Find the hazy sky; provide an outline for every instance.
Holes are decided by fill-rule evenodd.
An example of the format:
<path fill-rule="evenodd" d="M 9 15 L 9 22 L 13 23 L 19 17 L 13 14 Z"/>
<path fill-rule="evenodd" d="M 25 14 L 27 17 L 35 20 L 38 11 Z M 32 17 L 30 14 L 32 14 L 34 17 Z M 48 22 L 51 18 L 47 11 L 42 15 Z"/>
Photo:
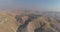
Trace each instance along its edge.
<path fill-rule="evenodd" d="M 44 8 L 46 10 L 55 10 L 53 11 L 57 10 L 56 11 L 58 10 L 59 12 L 60 8 L 60 0 L 0 0 L 0 9 L 34 9 L 39 10 Z"/>

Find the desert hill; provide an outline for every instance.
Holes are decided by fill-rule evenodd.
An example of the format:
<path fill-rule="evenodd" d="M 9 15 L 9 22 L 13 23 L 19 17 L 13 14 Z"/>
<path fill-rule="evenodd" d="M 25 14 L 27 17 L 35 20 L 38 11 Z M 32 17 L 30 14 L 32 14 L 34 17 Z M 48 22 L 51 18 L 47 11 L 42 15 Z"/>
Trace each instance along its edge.
<path fill-rule="evenodd" d="M 12 14 L 4 13 L 0 13 L 0 32 L 16 32 L 17 26 L 18 28 L 18 24 L 15 19 L 13 15 Z"/>
<path fill-rule="evenodd" d="M 16 12 L 13 11 L 11 12 L 7 12 L 9 13 L 4 12 L 0 12 L 0 32 L 60 32 L 60 24 L 57 20 L 56 22 L 56 18 L 55 20 L 52 16 L 52 18 L 50 17 L 44 16 L 44 14 L 40 14 L 42 15 L 39 14 L 36 14 L 32 12 L 29 13 L 29 10 L 28 13 L 24 12 L 23 11 L 23 15 L 22 12 L 20 10 L 21 13 L 18 13 L 18 10 L 17 12 L 15 11 Z"/>
<path fill-rule="evenodd" d="M 29 15 L 18 15 L 16 16 L 17 22 L 21 24 L 18 28 L 17 31 L 18 32 L 60 32 L 60 23 L 52 18 L 43 16 L 41 15 L 31 14 L 27 14 Z M 26 18 L 26 20 L 24 19 L 22 18 Z M 20 20 L 21 20 L 21 21 L 20 22 Z"/>

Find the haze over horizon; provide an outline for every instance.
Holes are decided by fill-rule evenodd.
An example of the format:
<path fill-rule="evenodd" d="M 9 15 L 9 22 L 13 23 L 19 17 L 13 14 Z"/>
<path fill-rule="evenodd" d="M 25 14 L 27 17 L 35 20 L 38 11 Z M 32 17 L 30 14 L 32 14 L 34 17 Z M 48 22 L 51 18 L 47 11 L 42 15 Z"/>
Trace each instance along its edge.
<path fill-rule="evenodd" d="M 60 11 L 60 0 L 0 0 L 0 9 L 16 9 L 29 10 L 41 10 L 54 11 Z"/>

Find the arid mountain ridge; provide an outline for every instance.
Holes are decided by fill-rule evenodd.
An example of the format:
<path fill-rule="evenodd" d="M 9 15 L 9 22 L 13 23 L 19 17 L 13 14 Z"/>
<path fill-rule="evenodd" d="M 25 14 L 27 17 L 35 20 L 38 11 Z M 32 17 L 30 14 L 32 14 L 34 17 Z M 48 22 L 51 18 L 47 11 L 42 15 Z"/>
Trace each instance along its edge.
<path fill-rule="evenodd" d="M 49 12 L 46 13 L 46 10 L 45 12 L 31 11 L 22 11 L 16 10 L 18 11 L 9 11 L 5 12 L 7 11 L 3 12 L 5 11 L 0 12 L 0 32 L 60 32 L 60 25 L 59 20 L 58 22 L 56 18 L 55 19 L 56 15 L 58 15 L 57 17 L 60 18 L 58 17 L 60 15 L 58 14 L 55 15 L 52 11 L 51 13 Z M 53 14 L 52 15 L 52 13 L 53 13 Z M 21 29 L 21 27 L 22 27 L 22 28 Z"/>

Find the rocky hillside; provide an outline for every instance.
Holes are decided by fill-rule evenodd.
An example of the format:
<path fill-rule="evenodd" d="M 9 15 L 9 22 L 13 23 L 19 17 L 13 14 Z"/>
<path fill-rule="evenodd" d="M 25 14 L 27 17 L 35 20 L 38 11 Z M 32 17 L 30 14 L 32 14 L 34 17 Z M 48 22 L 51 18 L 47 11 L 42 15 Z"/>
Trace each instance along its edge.
<path fill-rule="evenodd" d="M 18 26 L 18 24 L 15 19 L 14 15 L 6 13 L 0 13 L 0 32 L 16 32 L 16 30 Z"/>
<path fill-rule="evenodd" d="M 11 13 L 5 13 L 7 12 L 3 13 L 1 11 L 0 16 L 0 32 L 60 32 L 60 23 L 57 21 L 55 21 L 57 20 L 50 17 L 44 16 L 39 14 L 35 14 L 31 13 L 32 14 L 25 13 L 27 14 L 22 13 L 24 14 L 13 13 L 9 12 Z"/>
<path fill-rule="evenodd" d="M 52 18 L 47 17 L 40 15 L 33 14 L 30 14 L 26 15 L 18 15 L 15 17 L 18 23 L 22 24 L 18 27 L 17 32 L 60 32 L 60 23 Z"/>

